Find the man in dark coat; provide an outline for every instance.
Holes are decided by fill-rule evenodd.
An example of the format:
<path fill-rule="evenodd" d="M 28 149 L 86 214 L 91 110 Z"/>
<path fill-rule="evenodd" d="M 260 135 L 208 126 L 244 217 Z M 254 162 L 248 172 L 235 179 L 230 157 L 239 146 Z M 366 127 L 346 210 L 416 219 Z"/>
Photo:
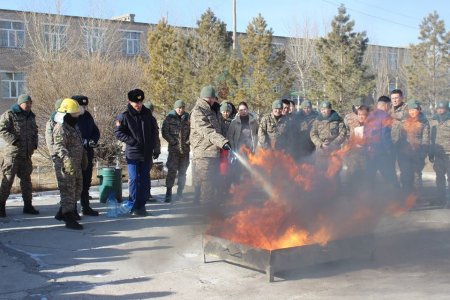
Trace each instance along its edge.
<path fill-rule="evenodd" d="M 94 148 L 96 148 L 100 137 L 100 132 L 92 116 L 89 111 L 86 110 L 89 103 L 89 98 L 81 94 L 70 97 L 79 103 L 81 112 L 77 124 L 82 136 L 83 144 L 88 160 L 87 169 L 82 171 L 83 181 L 83 188 L 81 194 L 81 203 L 83 215 L 97 216 L 100 214 L 91 208 L 89 202 L 89 189 L 91 185 L 93 169 Z"/>
<path fill-rule="evenodd" d="M 126 144 L 126 149 L 125 153 L 128 165 L 129 187 L 129 199 L 134 202 L 131 212 L 132 216 L 147 216 L 148 214 L 145 208 L 146 201 L 149 197 L 150 184 L 149 171 L 153 162 L 152 159 L 157 159 L 160 154 L 159 128 L 150 110 L 143 106 L 143 102 L 145 98 L 144 92 L 138 88 L 128 93 L 128 103 L 127 110 L 117 116 L 115 127 L 115 134 L 118 139 Z"/>

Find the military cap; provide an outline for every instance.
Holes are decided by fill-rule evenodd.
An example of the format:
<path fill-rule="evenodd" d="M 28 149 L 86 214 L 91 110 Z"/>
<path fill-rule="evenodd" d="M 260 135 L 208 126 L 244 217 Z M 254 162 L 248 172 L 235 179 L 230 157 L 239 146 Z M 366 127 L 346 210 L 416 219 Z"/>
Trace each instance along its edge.
<path fill-rule="evenodd" d="M 226 102 L 222 102 L 224 103 L 221 103 L 220 108 L 220 112 L 224 112 L 228 111 L 231 112 L 232 110 L 232 108 L 230 104 Z"/>
<path fill-rule="evenodd" d="M 282 100 L 277 100 L 273 101 L 272 105 L 272 109 L 282 109 L 283 107 L 283 105 Z"/>
<path fill-rule="evenodd" d="M 311 101 L 307 100 L 305 100 L 301 103 L 301 107 L 304 108 L 308 107 L 312 107 L 312 105 Z"/>
<path fill-rule="evenodd" d="M 203 87 L 200 94 L 200 98 L 211 98 L 216 97 L 216 92 L 214 88 L 210 85 Z"/>
<path fill-rule="evenodd" d="M 448 109 L 449 107 L 449 102 L 445 100 L 439 100 L 436 105 L 436 108 L 443 108 Z"/>
<path fill-rule="evenodd" d="M 79 105 L 88 105 L 89 101 L 88 97 L 83 95 L 75 95 L 70 98 L 77 101 Z"/>
<path fill-rule="evenodd" d="M 330 101 L 325 101 L 327 100 L 323 101 L 322 101 L 320 105 L 321 108 L 327 108 L 331 109 L 332 106 Z"/>
<path fill-rule="evenodd" d="M 18 98 L 17 100 L 17 104 L 19 105 L 29 101 L 32 101 L 31 97 L 29 95 L 25 94 L 21 94 Z"/>
<path fill-rule="evenodd" d="M 177 108 L 185 107 L 185 105 L 184 101 L 180 100 L 176 100 L 174 104 L 174 105 L 175 110 Z"/>
<path fill-rule="evenodd" d="M 415 100 L 409 100 L 407 103 L 408 110 L 409 109 L 421 109 L 421 106 L 419 101 Z"/>
<path fill-rule="evenodd" d="M 132 102 L 142 102 L 145 98 L 144 92 L 142 90 L 138 89 L 135 89 L 128 92 L 128 100 Z"/>

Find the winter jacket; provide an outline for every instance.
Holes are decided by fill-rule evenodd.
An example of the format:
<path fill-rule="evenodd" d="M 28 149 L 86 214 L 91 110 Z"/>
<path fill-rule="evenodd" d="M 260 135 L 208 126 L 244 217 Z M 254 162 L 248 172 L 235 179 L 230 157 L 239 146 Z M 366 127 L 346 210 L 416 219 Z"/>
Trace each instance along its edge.
<path fill-rule="evenodd" d="M 431 150 L 430 156 L 439 155 L 450 155 L 450 112 L 447 112 L 443 115 L 437 115 L 433 116 L 431 123 Z"/>
<path fill-rule="evenodd" d="M 271 113 L 262 117 L 259 125 L 258 134 L 258 143 L 259 147 L 264 148 L 269 148 L 275 149 L 277 146 L 277 140 L 280 135 L 280 127 L 282 127 L 286 124 L 283 120 L 284 116 L 277 119 L 277 118 Z"/>
<path fill-rule="evenodd" d="M 194 158 L 212 157 L 219 157 L 219 151 L 228 141 L 222 134 L 221 126 L 218 115 L 214 110 L 212 110 L 208 102 L 202 99 L 198 99 L 190 115 L 190 141 Z"/>
<path fill-rule="evenodd" d="M 3 151 L 5 156 L 8 156 L 12 158 L 19 157 L 31 157 L 38 146 L 38 128 L 35 119 L 35 113 L 23 111 L 18 104 L 13 104 L 10 109 L 3 113 L 0 117 L 0 136 L 5 140 L 6 144 Z"/>
<path fill-rule="evenodd" d="M 82 168 L 82 163 L 84 152 L 85 151 L 82 144 L 81 132 L 79 130 L 77 126 L 72 126 L 64 122 L 64 117 L 66 113 L 62 113 L 58 112 L 54 117 L 55 124 L 54 125 L 52 134 L 54 143 L 52 148 L 53 150 L 55 163 L 64 164 L 65 161 L 70 161 L 70 163 L 73 167 L 75 172 L 81 172 Z"/>
<path fill-rule="evenodd" d="M 238 115 L 236 115 L 235 119 L 232 120 L 230 125 L 228 129 L 227 138 L 230 142 L 231 146 L 233 150 L 238 150 L 243 145 L 239 145 L 239 141 L 241 134 L 242 126 L 241 117 Z M 252 148 L 250 149 L 253 153 L 255 151 L 258 141 L 258 123 L 254 115 L 250 113 L 248 114 L 249 118 L 249 125 L 251 138 Z"/>
<path fill-rule="evenodd" d="M 315 145 L 317 149 L 321 148 L 323 144 L 327 144 L 329 148 L 337 148 L 345 141 L 346 135 L 346 128 L 344 124 L 343 120 L 336 111 L 332 110 L 328 117 L 324 117 L 320 114 L 317 118 L 313 123 L 310 135 L 312 141 Z"/>
<path fill-rule="evenodd" d="M 162 125 L 162 137 L 169 143 L 168 150 L 170 152 L 182 154 L 188 154 L 190 151 L 189 134 L 190 136 L 190 125 L 189 114 L 185 112 L 183 115 L 179 116 L 174 109 L 167 114 L 167 115 Z"/>
<path fill-rule="evenodd" d="M 161 148 L 160 150 L 159 129 L 156 120 L 152 115 L 151 111 L 144 106 L 140 112 L 136 111 L 129 103 L 126 111 L 119 115 L 117 117 L 114 131 L 117 139 L 126 144 L 125 154 L 127 159 L 145 161 L 150 161 L 154 154 L 160 154 Z"/>
<path fill-rule="evenodd" d="M 391 129 L 392 140 L 395 145 L 399 140 L 400 138 L 401 127 L 403 125 L 401 124 L 402 120 L 406 118 L 407 114 L 407 103 L 403 102 L 400 106 L 396 107 L 391 106 L 390 114 L 393 120 L 391 121 L 393 121 Z"/>
<path fill-rule="evenodd" d="M 370 155 L 374 156 L 383 155 L 393 155 L 393 145 L 391 132 L 391 128 L 393 120 L 389 113 L 379 109 L 377 109 L 370 113 L 365 123 L 363 135 L 365 143 L 366 149 Z"/>
<path fill-rule="evenodd" d="M 87 152 L 89 160 L 93 158 L 93 148 L 90 146 L 89 141 L 92 140 L 96 145 L 100 138 L 100 132 L 92 116 L 89 111 L 85 111 L 84 114 L 80 115 L 78 121 L 78 127 L 82 135 L 83 145 Z"/>
<path fill-rule="evenodd" d="M 53 159 L 55 154 L 53 149 L 54 145 L 53 134 L 53 130 L 56 123 L 55 120 L 55 116 L 57 112 L 56 111 L 51 113 L 49 120 L 48 119 L 46 123 L 45 136 L 46 143 L 49 153 L 49 154 L 53 161 Z"/>
<path fill-rule="evenodd" d="M 430 125 L 425 115 L 421 112 L 418 117 L 418 119 L 413 119 L 409 116 L 404 119 L 401 123 L 401 129 L 398 143 L 399 151 L 402 153 L 409 153 L 413 151 L 420 152 L 421 156 L 425 157 L 429 153 L 430 137 Z"/>
<path fill-rule="evenodd" d="M 291 154 L 295 159 L 299 159 L 306 156 L 310 154 L 315 150 L 315 146 L 311 139 L 310 134 L 314 122 L 318 117 L 318 113 L 314 111 L 307 115 L 302 111 L 300 111 L 294 115 L 292 122 L 292 132 L 293 130 L 292 139 L 292 150 Z"/>

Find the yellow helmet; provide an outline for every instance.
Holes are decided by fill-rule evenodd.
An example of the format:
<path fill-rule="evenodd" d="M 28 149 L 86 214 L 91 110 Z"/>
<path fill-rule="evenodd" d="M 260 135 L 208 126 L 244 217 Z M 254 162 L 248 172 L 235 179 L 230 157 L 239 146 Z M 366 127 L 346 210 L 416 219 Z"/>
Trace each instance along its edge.
<path fill-rule="evenodd" d="M 80 108 L 78 102 L 74 100 L 69 98 L 65 98 L 61 103 L 59 108 L 58 111 L 58 112 L 65 113 L 80 113 Z"/>

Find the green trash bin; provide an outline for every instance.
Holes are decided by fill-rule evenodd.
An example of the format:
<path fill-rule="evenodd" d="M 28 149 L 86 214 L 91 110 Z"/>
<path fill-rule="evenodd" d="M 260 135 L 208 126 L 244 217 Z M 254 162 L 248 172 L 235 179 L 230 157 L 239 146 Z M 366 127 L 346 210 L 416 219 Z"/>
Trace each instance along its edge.
<path fill-rule="evenodd" d="M 121 168 L 115 167 L 105 167 L 100 170 L 100 174 L 96 176 L 100 179 L 99 194 L 99 198 L 101 203 L 106 203 L 107 198 L 111 192 L 114 192 L 118 202 L 122 202 L 122 172 Z"/>

